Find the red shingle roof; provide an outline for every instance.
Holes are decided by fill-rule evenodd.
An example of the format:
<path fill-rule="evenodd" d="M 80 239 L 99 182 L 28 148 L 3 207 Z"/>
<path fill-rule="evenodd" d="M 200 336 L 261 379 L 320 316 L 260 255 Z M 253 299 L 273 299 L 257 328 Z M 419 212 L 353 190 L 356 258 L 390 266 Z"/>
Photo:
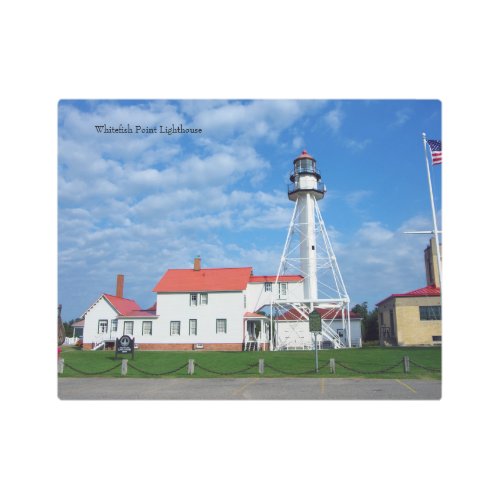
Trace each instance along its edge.
<path fill-rule="evenodd" d="M 295 309 L 291 309 L 280 315 L 275 318 L 278 321 L 308 321 L 308 315 L 305 319 L 304 316 Z M 316 308 L 314 309 L 320 313 L 322 319 L 329 320 L 337 319 L 341 319 L 342 315 L 341 310 L 334 308 L 332 309 Z M 360 319 L 359 315 L 351 311 L 349 314 L 350 319 Z"/>
<path fill-rule="evenodd" d="M 441 289 L 431 284 L 431 286 L 429 286 L 414 290 L 409 292 L 398 294 L 393 294 L 376 304 L 377 306 L 382 303 L 392 298 L 405 297 L 416 297 L 433 296 L 437 297 L 441 296 Z"/>
<path fill-rule="evenodd" d="M 260 313 L 254 312 L 245 312 L 244 315 L 244 317 L 249 318 L 266 318 L 266 316 Z"/>
<path fill-rule="evenodd" d="M 191 269 L 184 269 L 178 270 L 172 269 L 167 271 L 157 284 L 153 290 L 155 292 L 194 292 L 217 291 L 243 291 L 247 286 L 252 270 L 251 266 L 243 268 L 224 268 L 202 269 L 198 271 Z"/>
<path fill-rule="evenodd" d="M 147 310 L 142 310 L 138 304 L 134 300 L 122 298 L 108 294 L 103 294 L 103 296 L 121 316 L 138 317 L 155 316 L 156 311 L 151 308 Z"/>

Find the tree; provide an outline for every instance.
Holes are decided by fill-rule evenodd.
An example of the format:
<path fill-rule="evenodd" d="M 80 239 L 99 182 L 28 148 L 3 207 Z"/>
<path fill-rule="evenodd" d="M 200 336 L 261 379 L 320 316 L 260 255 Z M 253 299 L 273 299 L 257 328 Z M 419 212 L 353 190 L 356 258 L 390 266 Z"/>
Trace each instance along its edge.
<path fill-rule="evenodd" d="M 73 335 L 73 323 L 80 321 L 81 318 L 76 318 L 74 319 L 73 319 L 68 322 L 63 322 L 64 330 L 65 328 L 65 333 L 67 337 L 72 337 Z"/>
<path fill-rule="evenodd" d="M 354 313 L 358 314 L 362 319 L 362 337 L 364 341 L 377 340 L 379 336 L 378 327 L 378 312 L 377 308 L 371 311 L 368 310 L 368 305 L 366 301 L 361 304 L 357 304 L 350 310 Z"/>

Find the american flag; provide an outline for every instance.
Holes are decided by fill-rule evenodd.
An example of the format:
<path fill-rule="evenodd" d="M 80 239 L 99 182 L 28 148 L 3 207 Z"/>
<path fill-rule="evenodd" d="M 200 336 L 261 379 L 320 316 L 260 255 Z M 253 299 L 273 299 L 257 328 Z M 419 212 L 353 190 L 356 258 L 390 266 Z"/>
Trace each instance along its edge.
<path fill-rule="evenodd" d="M 428 143 L 431 150 L 432 161 L 432 165 L 437 165 L 442 163 L 442 161 L 441 140 L 430 140 L 431 139 L 427 140 L 427 144 Z"/>

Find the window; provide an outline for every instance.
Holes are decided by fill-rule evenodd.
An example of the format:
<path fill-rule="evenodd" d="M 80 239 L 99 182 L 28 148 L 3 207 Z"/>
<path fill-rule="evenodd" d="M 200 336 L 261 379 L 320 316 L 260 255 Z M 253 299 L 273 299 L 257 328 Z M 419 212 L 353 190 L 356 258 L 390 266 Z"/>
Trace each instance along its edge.
<path fill-rule="evenodd" d="M 124 321 L 124 334 L 127 335 L 131 336 L 133 333 L 133 321 Z"/>
<path fill-rule="evenodd" d="M 246 309 L 247 305 L 246 295 L 243 295 L 244 308 Z"/>
<path fill-rule="evenodd" d="M 111 322 L 111 330 L 112 332 L 116 332 L 117 331 L 118 321 L 117 319 L 113 319 Z"/>
<path fill-rule="evenodd" d="M 279 283 L 279 298 L 286 298 L 287 294 L 287 283 Z"/>
<path fill-rule="evenodd" d="M 207 305 L 208 303 L 208 294 L 206 293 L 190 293 L 190 297 L 189 302 L 190 300 L 190 306 Z"/>
<path fill-rule="evenodd" d="M 108 320 L 99 320 L 98 325 L 98 333 L 107 333 L 108 329 Z"/>
<path fill-rule="evenodd" d="M 197 335 L 197 320 L 195 319 L 190 319 L 189 322 L 189 335 Z"/>
<path fill-rule="evenodd" d="M 170 324 L 170 335 L 180 335 L 180 328 L 181 322 L 179 321 L 171 321 Z"/>
<path fill-rule="evenodd" d="M 271 292 L 272 290 L 272 283 L 270 282 L 266 282 L 264 285 L 264 291 L 267 292 Z"/>
<path fill-rule="evenodd" d="M 420 306 L 419 308 L 420 316 L 420 320 L 441 320 L 441 306 Z"/>
<path fill-rule="evenodd" d="M 441 335 L 439 336 L 432 336 L 432 341 L 435 342 L 442 342 L 442 337 Z"/>
<path fill-rule="evenodd" d="M 152 321 L 143 321 L 142 326 L 142 335 L 152 335 Z"/>
<path fill-rule="evenodd" d="M 216 322 L 216 333 L 227 333 L 227 320 L 225 319 L 217 319 Z"/>

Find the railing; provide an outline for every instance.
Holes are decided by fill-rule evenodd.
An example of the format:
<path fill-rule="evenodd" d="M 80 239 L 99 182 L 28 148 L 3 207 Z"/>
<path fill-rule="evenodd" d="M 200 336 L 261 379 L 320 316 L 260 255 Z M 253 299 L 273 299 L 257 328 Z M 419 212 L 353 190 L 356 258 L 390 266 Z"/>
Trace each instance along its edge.
<path fill-rule="evenodd" d="M 326 193 L 326 189 L 324 183 L 320 182 L 318 182 L 316 187 L 314 188 L 308 188 L 300 187 L 298 183 L 292 183 L 288 185 L 288 193 L 289 195 L 296 192 L 301 191 L 305 191 L 310 190 L 318 192 L 322 194 Z"/>

